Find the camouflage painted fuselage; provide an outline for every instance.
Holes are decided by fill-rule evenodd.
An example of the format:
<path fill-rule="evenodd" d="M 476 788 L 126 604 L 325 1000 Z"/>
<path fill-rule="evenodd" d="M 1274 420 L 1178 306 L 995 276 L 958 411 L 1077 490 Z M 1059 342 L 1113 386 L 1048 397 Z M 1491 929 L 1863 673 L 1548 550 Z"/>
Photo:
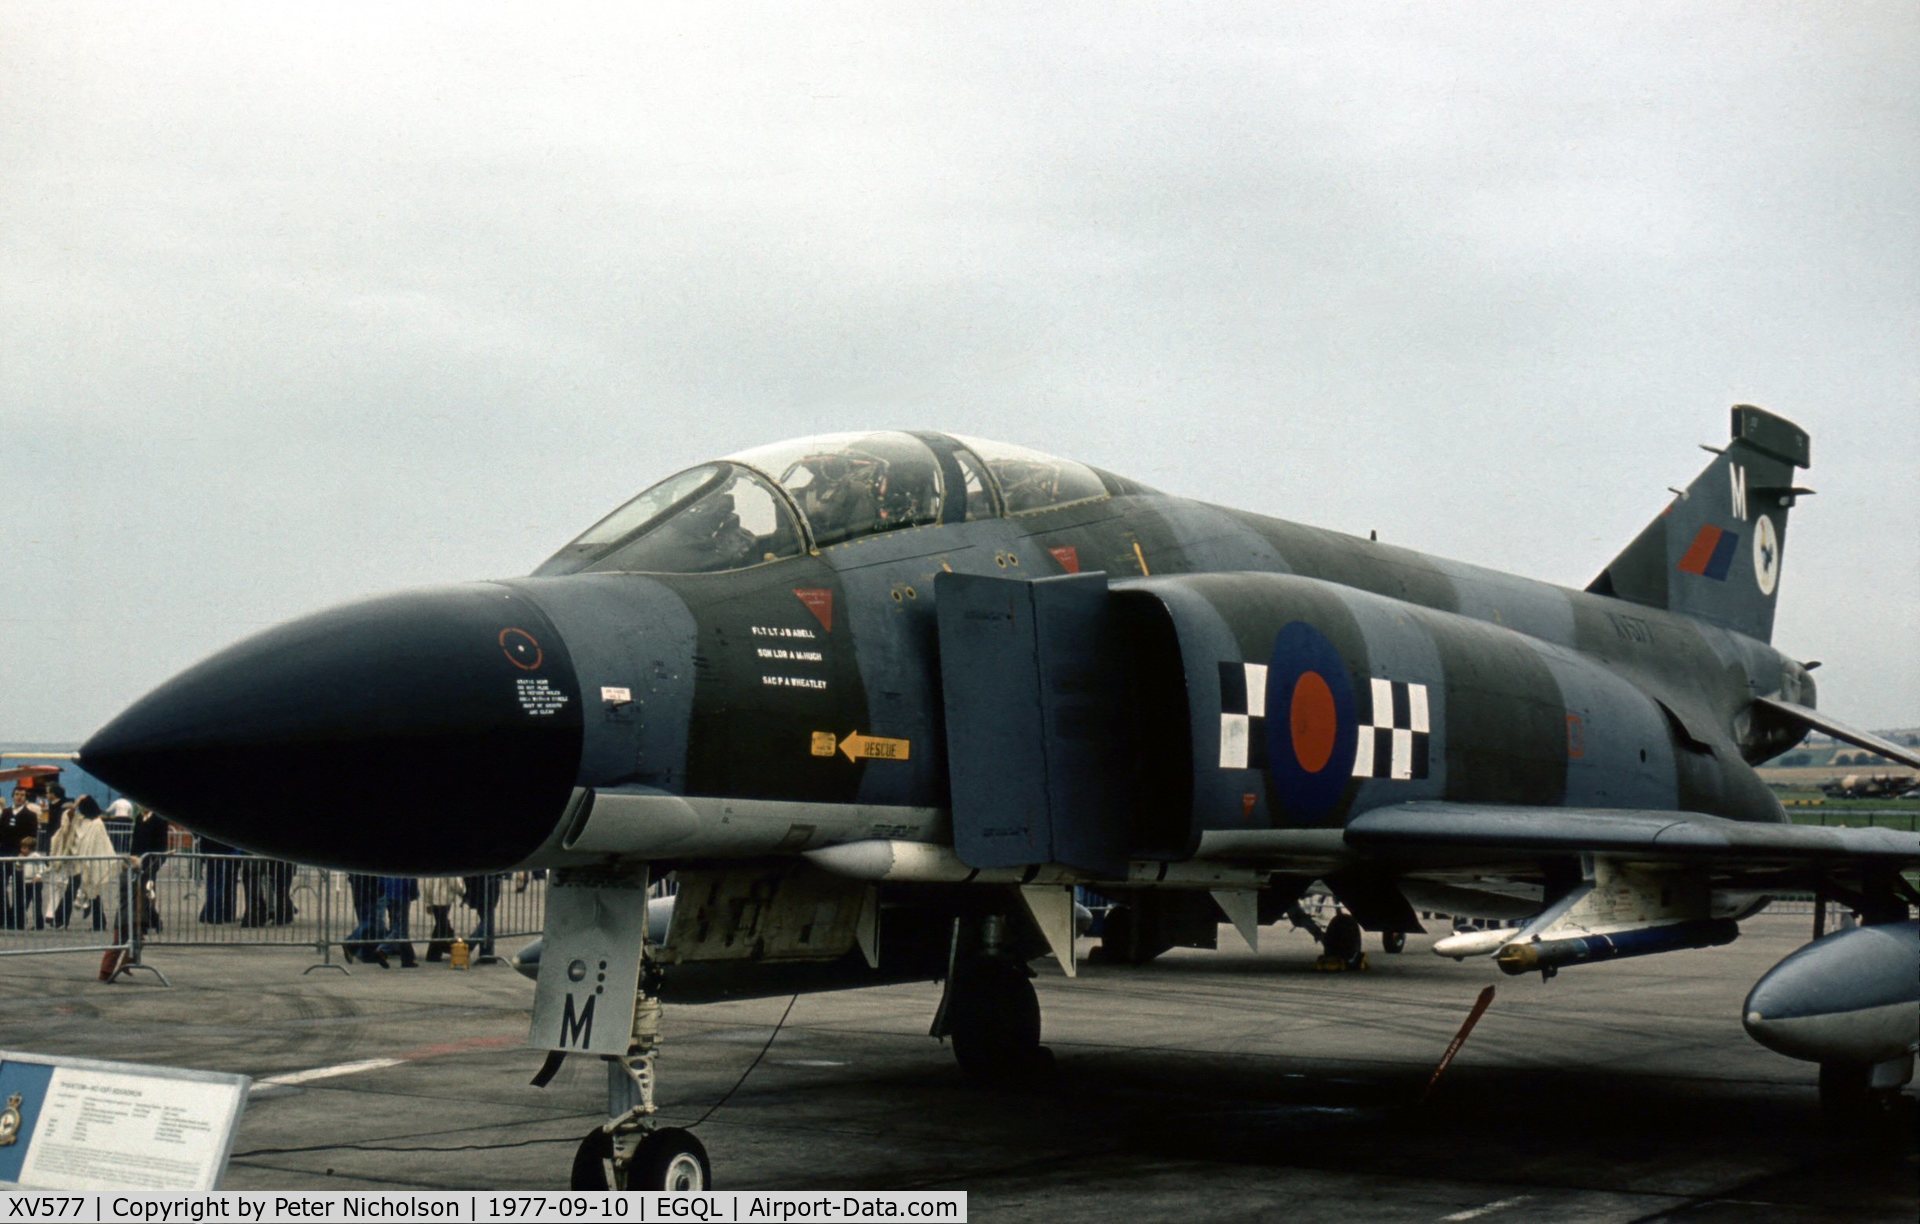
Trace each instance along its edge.
<path fill-rule="evenodd" d="M 598 524 L 530 577 L 409 592 L 344 605 L 259 633 L 172 679 L 106 726 L 82 751 L 128 792 L 204 831 L 266 853 L 367 870 L 423 872 L 678 858 L 784 856 L 862 839 L 948 843 L 974 868 L 1064 864 L 1101 880 L 1133 863 L 1194 858 L 1209 833 L 1338 830 L 1363 811 L 1410 802 L 1693 813 L 1777 823 L 1784 815 L 1749 767 L 1800 736 L 1814 692 L 1806 670 L 1768 646 L 1794 469 L 1807 463 L 1806 435 L 1757 408 L 1734 409 L 1732 443 L 1583 591 L 1573 591 L 1368 540 L 1168 496 L 1080 465 L 934 434 L 871 435 L 864 535 L 832 535 L 834 499 L 816 487 L 851 460 L 811 448 L 777 472 L 728 459 L 670 478 Z M 915 447 L 941 464 L 944 496 L 916 500 L 905 485 Z M 706 572 L 633 573 L 667 557 Z M 993 482 L 968 447 L 1002 457 Z"/>
<path fill-rule="evenodd" d="M 1337 825 L 1359 809 L 1415 799 L 1692 810 L 1751 820 L 1781 820 L 1781 808 L 1746 764 L 1783 748 L 1743 716 L 1756 692 L 1811 697 L 1805 670 L 1761 642 L 1684 617 L 1353 537 L 1148 492 L 1013 518 L 903 530 L 742 571 L 711 575 L 581 575 L 513 582 L 546 610 L 569 645 L 586 707 L 581 786 L 652 786 L 681 794 L 944 808 L 949 796 L 935 592 L 944 571 L 1025 579 L 1104 570 L 1116 595 L 1161 602 L 1179 626 L 1178 658 L 1140 659 L 1154 644 L 1136 641 L 1114 669 L 1179 668 L 1184 683 L 1159 685 L 1156 699 L 1181 708 L 1143 712 L 1134 723 L 1191 728 L 1188 745 L 1158 752 L 1192 768 L 1192 830 Z M 1337 651 L 1356 720 L 1366 720 L 1373 679 L 1425 687 L 1424 777 L 1357 777 L 1344 724 L 1317 774 L 1340 776 L 1336 799 L 1299 802 L 1275 770 L 1221 765 L 1221 663 L 1273 666 L 1276 635 L 1291 622 L 1308 624 Z M 906 760 L 857 757 L 821 745 L 852 733 L 908 742 Z M 594 699 L 602 685 L 632 688 L 634 704 L 604 710 Z M 1290 697 L 1271 686 L 1267 703 Z"/>

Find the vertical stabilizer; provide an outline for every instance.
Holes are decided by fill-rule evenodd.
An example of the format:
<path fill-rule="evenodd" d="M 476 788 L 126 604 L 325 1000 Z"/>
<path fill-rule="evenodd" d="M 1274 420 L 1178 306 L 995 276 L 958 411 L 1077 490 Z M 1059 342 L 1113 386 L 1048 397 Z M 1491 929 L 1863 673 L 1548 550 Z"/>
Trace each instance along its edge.
<path fill-rule="evenodd" d="M 1732 410 L 1732 442 L 1586 588 L 1590 592 L 1694 616 L 1767 642 L 1771 637 L 1789 509 L 1810 490 L 1794 486 L 1795 469 L 1810 465 L 1809 435 L 1790 422 L 1756 407 L 1741 405 Z"/>

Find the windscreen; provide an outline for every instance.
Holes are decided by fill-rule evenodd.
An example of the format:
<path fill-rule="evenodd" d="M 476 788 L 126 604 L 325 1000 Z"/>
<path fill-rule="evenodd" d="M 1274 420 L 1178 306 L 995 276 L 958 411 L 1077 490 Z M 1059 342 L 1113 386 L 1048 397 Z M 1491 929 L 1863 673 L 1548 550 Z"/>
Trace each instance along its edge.
<path fill-rule="evenodd" d="M 732 570 L 801 553 L 800 535 L 781 500 L 755 473 L 732 464 L 716 463 L 689 469 L 652 486 L 577 538 L 534 572 L 540 576 L 580 572 L 634 571 L 668 573 L 696 573 Z"/>

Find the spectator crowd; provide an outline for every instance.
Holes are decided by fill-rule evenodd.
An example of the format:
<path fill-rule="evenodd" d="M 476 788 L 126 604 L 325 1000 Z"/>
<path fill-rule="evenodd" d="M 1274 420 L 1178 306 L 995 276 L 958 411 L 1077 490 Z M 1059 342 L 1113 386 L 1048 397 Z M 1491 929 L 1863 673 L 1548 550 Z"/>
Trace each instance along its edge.
<path fill-rule="evenodd" d="M 125 939 L 128 917 L 113 900 L 124 870 L 138 873 L 133 895 L 143 935 L 163 932 L 165 916 L 158 897 L 159 875 L 170 853 L 190 848 L 200 889 L 199 924 L 250 927 L 287 926 L 300 912 L 292 897 L 297 867 L 288 861 L 260 857 L 208 837 L 193 838 L 151 810 L 118 798 L 103 811 L 90 794 L 71 799 L 55 784 L 36 791 L 18 786 L 0 812 L 0 930 L 106 929 L 110 920 L 117 925 L 116 940 Z M 427 920 L 425 960 L 437 961 L 450 956 L 456 936 L 452 909 L 459 903 L 472 912 L 474 925 L 468 941 L 476 957 L 494 956 L 495 915 L 506 873 L 425 879 L 346 874 L 355 923 L 343 944 L 348 960 L 413 968 L 418 964 L 410 916 L 417 901 Z M 520 876 L 516 890 L 525 891 L 529 877 Z"/>

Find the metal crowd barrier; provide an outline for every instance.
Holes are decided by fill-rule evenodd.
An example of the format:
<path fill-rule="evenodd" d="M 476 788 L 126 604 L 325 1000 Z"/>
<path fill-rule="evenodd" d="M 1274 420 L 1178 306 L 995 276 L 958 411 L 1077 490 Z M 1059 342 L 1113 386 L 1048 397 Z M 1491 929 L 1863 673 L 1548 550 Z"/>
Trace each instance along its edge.
<path fill-rule="evenodd" d="M 465 940 L 476 963 L 500 959 L 499 941 L 538 936 L 543 929 L 547 881 L 544 872 L 484 874 L 438 881 L 340 872 L 251 855 L 178 851 L 132 858 L 0 858 L 0 956 L 70 953 L 97 953 L 116 976 L 140 968 L 165 977 L 142 962 L 145 949 L 206 946 L 306 948 L 314 958 L 304 972 L 327 967 L 348 973 L 348 962 L 446 956 L 455 938 Z"/>
<path fill-rule="evenodd" d="M 144 856 L 135 875 L 145 905 L 134 949 L 195 946 L 259 946 L 309 949 L 315 958 L 304 972 L 327 968 L 347 972 L 346 963 L 398 957 L 443 955 L 455 937 L 466 940 L 477 962 L 499 959 L 499 940 L 536 936 L 544 929 L 545 873 L 496 873 L 436 881 L 335 871 L 250 855 L 178 851 Z"/>
<path fill-rule="evenodd" d="M 117 856 L 36 856 L 0 858 L 0 956 L 82 953 L 99 954 L 103 981 L 143 968 L 165 982 L 164 974 L 140 963 L 138 915 L 145 909 L 136 871 L 130 859 Z"/>

